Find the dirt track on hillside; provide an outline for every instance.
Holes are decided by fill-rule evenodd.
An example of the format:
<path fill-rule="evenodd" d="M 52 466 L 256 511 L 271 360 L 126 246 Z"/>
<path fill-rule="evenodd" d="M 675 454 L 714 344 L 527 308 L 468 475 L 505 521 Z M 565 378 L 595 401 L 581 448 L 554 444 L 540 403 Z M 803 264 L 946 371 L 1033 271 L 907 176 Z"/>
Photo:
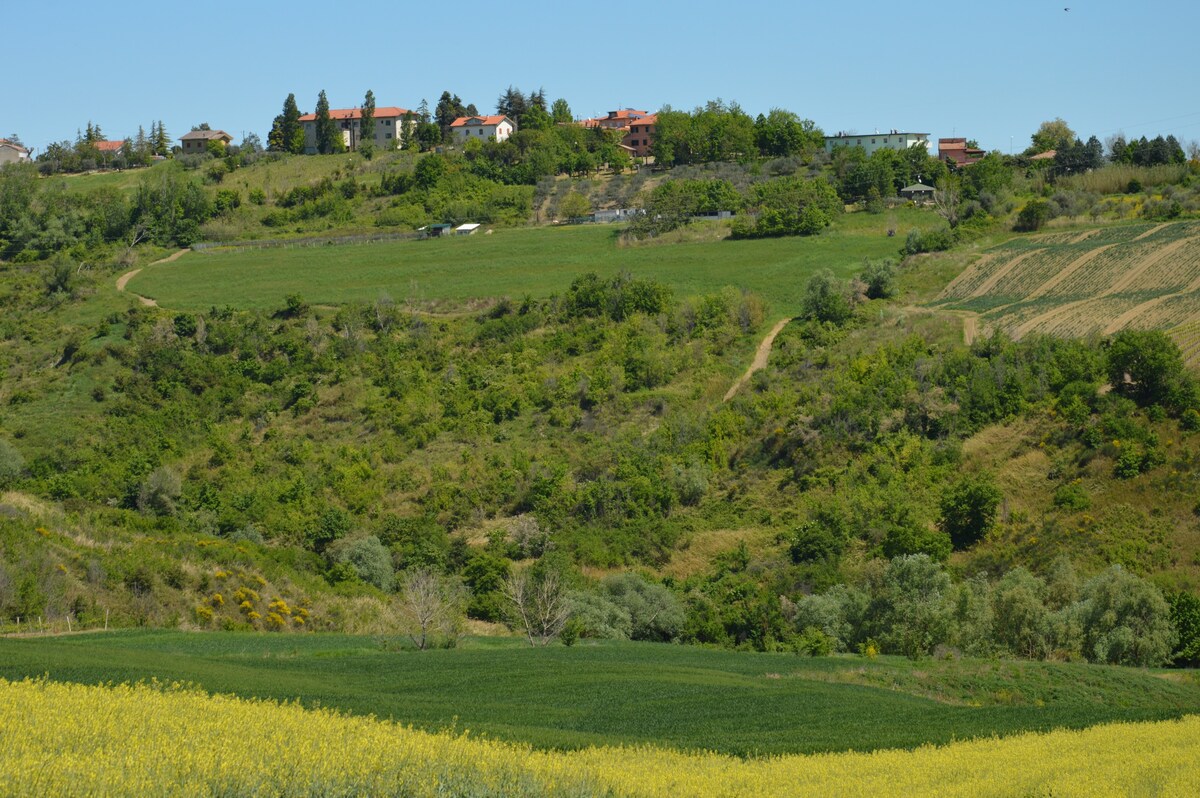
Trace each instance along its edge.
<path fill-rule="evenodd" d="M 122 274 L 116 281 L 116 290 L 119 292 L 125 292 L 127 283 L 143 270 L 139 268 Z M 174 262 L 184 254 L 190 251 L 190 249 L 184 248 L 173 253 L 169 256 L 153 262 L 148 265 L 152 266 Z M 157 307 L 157 302 L 154 300 L 129 291 L 137 298 L 142 305 L 150 307 Z"/>
<path fill-rule="evenodd" d="M 766 366 L 773 343 L 776 337 L 791 320 L 790 317 L 781 320 L 772 328 L 760 344 L 752 362 L 746 371 L 728 391 L 724 397 L 725 402 L 729 402 L 749 380 L 756 371 L 760 370 Z"/>

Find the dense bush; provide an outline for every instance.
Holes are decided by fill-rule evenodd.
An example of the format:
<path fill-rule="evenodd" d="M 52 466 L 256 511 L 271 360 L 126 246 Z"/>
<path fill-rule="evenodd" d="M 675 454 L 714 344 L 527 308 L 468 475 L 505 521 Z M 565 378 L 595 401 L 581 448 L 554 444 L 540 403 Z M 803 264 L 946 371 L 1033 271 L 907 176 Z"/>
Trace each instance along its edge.
<path fill-rule="evenodd" d="M 1018 214 L 1014 229 L 1023 232 L 1033 232 L 1041 229 L 1051 217 L 1051 207 L 1047 202 L 1035 199 L 1028 202 Z"/>
<path fill-rule="evenodd" d="M 6 440 L 0 437 L 0 489 L 6 488 L 18 479 L 24 472 L 25 461 L 21 453 Z"/>
<path fill-rule="evenodd" d="M 940 565 L 923 555 L 896 558 L 882 568 L 872 567 L 864 573 L 861 586 L 838 585 L 822 594 L 803 596 L 784 608 L 797 634 L 816 627 L 829 637 L 837 650 L 848 651 L 869 638 L 878 640 L 884 651 L 917 657 L 930 655 L 937 646 L 952 645 L 974 654 L 986 654 L 997 649 L 1022 658 L 1039 659 L 1081 656 L 1092 662 L 1143 666 L 1164 664 L 1172 655 L 1179 637 L 1172 625 L 1173 617 L 1182 629 L 1187 627 L 1192 599 L 1178 599 L 1174 612 L 1152 584 L 1114 566 L 1079 587 L 1073 570 L 1067 561 L 1052 563 L 1046 579 L 1018 566 L 992 585 L 978 576 L 955 585 Z"/>

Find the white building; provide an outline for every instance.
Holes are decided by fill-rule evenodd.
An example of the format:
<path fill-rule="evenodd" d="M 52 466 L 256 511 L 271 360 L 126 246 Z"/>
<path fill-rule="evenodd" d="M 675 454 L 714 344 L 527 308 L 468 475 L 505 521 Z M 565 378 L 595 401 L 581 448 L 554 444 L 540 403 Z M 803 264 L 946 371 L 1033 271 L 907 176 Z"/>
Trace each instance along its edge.
<path fill-rule="evenodd" d="M 376 107 L 374 118 L 374 143 L 378 149 L 396 149 L 402 144 L 404 119 L 410 112 L 406 109 L 395 107 Z M 362 108 L 352 109 L 330 109 L 330 117 L 341 132 L 343 143 L 348 151 L 356 151 L 363 137 L 361 128 Z M 305 154 L 317 154 L 316 113 L 310 113 L 300 117 L 305 136 Z M 415 119 L 411 124 L 415 126 Z"/>
<path fill-rule="evenodd" d="M 499 142 L 506 140 L 516 131 L 516 124 L 506 116 L 497 116 L 474 116 L 462 117 L 455 119 L 451 126 L 456 142 L 461 144 L 469 139 L 488 140 Z"/>
<path fill-rule="evenodd" d="M 838 135 L 825 137 L 825 148 L 827 152 L 832 152 L 834 148 L 839 146 L 862 147 L 868 156 L 880 149 L 904 150 L 916 146 L 924 147 L 928 152 L 929 144 L 929 133 L 914 133 L 892 130 L 886 133 L 858 134 L 839 133 Z"/>
<path fill-rule="evenodd" d="M 11 163 L 16 163 L 30 160 L 30 155 L 29 151 L 21 145 L 7 139 L 0 139 L 0 165 Z"/>

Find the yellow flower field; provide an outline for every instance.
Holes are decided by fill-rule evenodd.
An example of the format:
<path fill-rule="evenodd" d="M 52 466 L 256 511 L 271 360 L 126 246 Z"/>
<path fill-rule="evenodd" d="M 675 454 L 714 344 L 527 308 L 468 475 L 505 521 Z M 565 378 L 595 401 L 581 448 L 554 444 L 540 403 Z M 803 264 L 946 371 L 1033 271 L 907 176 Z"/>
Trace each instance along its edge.
<path fill-rule="evenodd" d="M 650 748 L 594 748 L 574 753 L 545 752 L 458 735 L 425 733 L 382 721 L 155 685 L 94 687 L 38 681 L 0 682 L 0 794 L 7 796 L 593 796 L 754 796 L 825 795 L 913 796 L 1050 795 L 1061 796 L 1142 795 L 1193 796 L 1200 793 L 1200 716 L 1159 723 L 1123 724 L 903 751 L 797 756 L 748 761 L 719 755 L 689 754 Z"/>

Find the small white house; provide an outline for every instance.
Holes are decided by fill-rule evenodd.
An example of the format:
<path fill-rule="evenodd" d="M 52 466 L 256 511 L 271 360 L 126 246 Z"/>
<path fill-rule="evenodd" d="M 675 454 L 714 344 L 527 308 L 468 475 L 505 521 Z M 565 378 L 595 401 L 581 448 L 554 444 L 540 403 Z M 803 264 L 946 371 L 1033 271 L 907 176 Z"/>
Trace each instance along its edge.
<path fill-rule="evenodd" d="M 508 139 L 516 130 L 516 124 L 506 116 L 502 115 L 495 116 L 476 116 L 462 117 L 455 119 L 451 126 L 456 142 L 461 144 L 470 139 L 474 139 L 482 141 L 487 140 L 501 142 Z"/>
<path fill-rule="evenodd" d="M 478 223 L 466 223 L 455 228 L 456 235 L 474 235 L 481 225 Z"/>
<path fill-rule="evenodd" d="M 930 144 L 928 133 L 911 133 L 892 130 L 886 133 L 861 134 L 839 133 L 838 135 L 825 137 L 825 148 L 827 152 L 832 152 L 834 148 L 839 146 L 856 147 L 862 147 L 868 156 L 880 149 L 891 149 L 903 151 L 912 147 L 920 146 L 928 150 Z"/>
<path fill-rule="evenodd" d="M 30 154 L 28 150 L 18 143 L 5 139 L 0 139 L 0 165 L 10 163 L 16 163 L 30 160 Z"/>

